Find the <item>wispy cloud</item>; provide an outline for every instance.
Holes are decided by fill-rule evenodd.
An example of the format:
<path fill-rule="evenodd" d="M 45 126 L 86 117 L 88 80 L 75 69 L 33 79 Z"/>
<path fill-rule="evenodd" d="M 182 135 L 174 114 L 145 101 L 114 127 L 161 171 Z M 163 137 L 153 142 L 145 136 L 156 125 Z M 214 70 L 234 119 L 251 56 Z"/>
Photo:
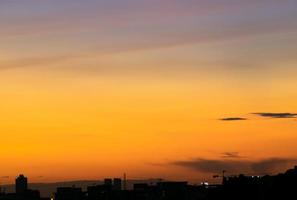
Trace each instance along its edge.
<path fill-rule="evenodd" d="M 220 157 L 225 158 L 230 158 L 234 159 L 237 158 L 235 159 L 239 158 L 243 158 L 240 154 L 239 152 L 226 152 L 222 153 L 222 156 Z"/>
<path fill-rule="evenodd" d="M 37 57 L 31 57 L 19 59 L 5 60 L 1 60 L 0 69 L 1 70 L 7 70 L 11 69 L 20 68 L 33 67 L 38 66 L 38 67 L 51 65 L 54 64 L 62 63 L 66 61 L 68 61 L 75 58 L 75 56 L 70 55 L 64 56 L 47 56 L 41 57 L 35 56 Z"/>

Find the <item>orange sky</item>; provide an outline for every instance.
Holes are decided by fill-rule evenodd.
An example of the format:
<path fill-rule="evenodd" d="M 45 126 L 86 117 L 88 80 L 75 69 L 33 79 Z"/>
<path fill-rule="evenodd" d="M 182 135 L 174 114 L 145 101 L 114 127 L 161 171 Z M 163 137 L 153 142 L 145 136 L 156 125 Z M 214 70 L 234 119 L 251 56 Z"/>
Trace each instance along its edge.
<path fill-rule="evenodd" d="M 0 33 L 0 110 L 1 158 L 0 176 L 10 176 L 9 180 L 0 178 L 0 182 L 12 182 L 17 173 L 25 173 L 32 182 L 43 182 L 80 179 L 101 179 L 107 176 L 121 176 L 125 171 L 129 178 L 145 178 L 158 177 L 191 181 L 210 180 L 213 173 L 220 173 L 221 168 L 209 161 L 224 163 L 234 160 L 249 166 L 255 163 L 278 169 L 294 164 L 297 156 L 296 141 L 297 121 L 294 117 L 297 110 L 296 32 L 297 24 L 291 19 L 294 13 L 290 8 L 294 2 L 286 1 L 282 4 L 265 1 L 246 4 L 242 0 L 232 8 L 229 1 L 218 5 L 201 1 L 186 1 L 175 6 L 166 1 L 159 10 L 158 3 L 143 14 L 132 9 L 145 9 L 146 2 L 121 8 L 117 14 L 96 15 L 96 9 L 101 10 L 100 5 L 88 0 L 80 12 L 75 12 L 79 7 L 68 7 L 69 1 L 63 0 L 60 6 L 65 7 L 66 13 L 59 23 L 55 20 L 62 11 L 57 2 L 40 5 L 31 0 L 24 8 L 16 3 L 0 5 L 5 20 L 0 20 L 4 31 Z M 254 114 L 259 112 L 268 113 L 291 113 L 292 116 L 281 118 L 273 116 L 267 117 Z M 210 171 L 202 169 L 205 159 L 216 170 Z M 247 118 L 249 120 L 219 120 L 231 117 Z M 114 10 L 116 1 L 105 7 Z M 184 12 L 188 7 L 192 7 L 191 13 Z M 248 11 L 253 12 L 256 17 L 249 16 Z M 160 17 L 156 22 L 150 17 Z M 233 156 L 223 157 L 230 152 Z M 186 167 L 181 162 L 190 163 Z M 252 169 L 251 173 L 260 172 Z"/>

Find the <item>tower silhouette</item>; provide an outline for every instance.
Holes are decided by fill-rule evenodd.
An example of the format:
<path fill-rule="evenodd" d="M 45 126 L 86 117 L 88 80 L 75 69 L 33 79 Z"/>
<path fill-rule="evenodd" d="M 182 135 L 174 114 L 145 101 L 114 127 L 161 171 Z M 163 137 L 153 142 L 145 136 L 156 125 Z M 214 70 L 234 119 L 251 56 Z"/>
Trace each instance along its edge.
<path fill-rule="evenodd" d="M 22 174 L 18 176 L 15 181 L 15 190 L 17 194 L 23 193 L 27 191 L 28 189 L 27 177 L 26 177 Z"/>

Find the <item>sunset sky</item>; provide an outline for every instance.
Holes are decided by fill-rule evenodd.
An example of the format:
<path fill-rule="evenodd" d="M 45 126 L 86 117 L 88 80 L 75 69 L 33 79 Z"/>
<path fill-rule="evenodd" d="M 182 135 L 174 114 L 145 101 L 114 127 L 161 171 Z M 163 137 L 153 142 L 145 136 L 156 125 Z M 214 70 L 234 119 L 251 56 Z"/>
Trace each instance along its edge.
<path fill-rule="evenodd" d="M 205 180 L 214 181 L 211 176 L 224 170 L 231 174 L 243 172 L 252 174 L 275 173 L 297 164 L 297 0 L 291 0 L 6 0 L 0 0 L 0 161 L 0 184 L 12 182 L 17 174 L 24 173 L 31 182 L 44 182 L 85 179 L 101 179 L 105 177 L 117 177 L 126 172 L 129 179 L 136 179 L 160 177 L 167 179 L 197 181 Z"/>

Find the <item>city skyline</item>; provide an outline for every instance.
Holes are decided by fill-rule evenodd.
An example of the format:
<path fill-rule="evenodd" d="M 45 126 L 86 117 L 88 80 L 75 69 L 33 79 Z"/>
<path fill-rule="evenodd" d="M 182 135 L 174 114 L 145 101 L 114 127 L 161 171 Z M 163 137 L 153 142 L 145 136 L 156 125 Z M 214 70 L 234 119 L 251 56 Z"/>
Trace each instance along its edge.
<path fill-rule="evenodd" d="M 229 176 L 225 176 L 225 170 L 220 177 L 222 182 L 218 184 L 210 184 L 206 182 L 191 184 L 186 181 L 149 180 L 136 180 L 131 182 L 126 180 L 126 174 L 123 181 L 121 178 L 107 178 L 102 181 L 78 183 L 80 182 L 45 184 L 28 184 L 28 178 L 22 174 L 15 178 L 14 191 L 7 191 L 7 186 L 0 187 L 0 199 L 4 200 L 83 200 L 114 199 L 141 200 L 145 199 L 150 200 L 160 200 L 164 199 L 171 200 L 200 200 L 223 199 L 244 199 L 248 200 L 253 199 L 289 199 L 295 196 L 295 190 L 297 174 L 297 166 L 281 173 L 273 175 L 256 176 L 240 174 Z M 128 182 L 130 183 L 130 187 L 126 187 Z"/>
<path fill-rule="evenodd" d="M 297 51 L 296 47 L 297 37 L 297 0 L 276 1 L 272 0 L 120 0 L 23 0 L 0 0 L 0 132 L 1 136 L 0 161 L 0 183 L 13 183 L 16 174 L 24 173 L 34 182 L 52 182 L 68 180 L 93 180 L 121 176 L 125 173 L 132 179 L 162 178 L 170 180 L 183 180 L 194 181 L 213 180 L 212 176 L 225 170 L 230 174 L 274 174 L 297 164 L 297 91 Z"/>

